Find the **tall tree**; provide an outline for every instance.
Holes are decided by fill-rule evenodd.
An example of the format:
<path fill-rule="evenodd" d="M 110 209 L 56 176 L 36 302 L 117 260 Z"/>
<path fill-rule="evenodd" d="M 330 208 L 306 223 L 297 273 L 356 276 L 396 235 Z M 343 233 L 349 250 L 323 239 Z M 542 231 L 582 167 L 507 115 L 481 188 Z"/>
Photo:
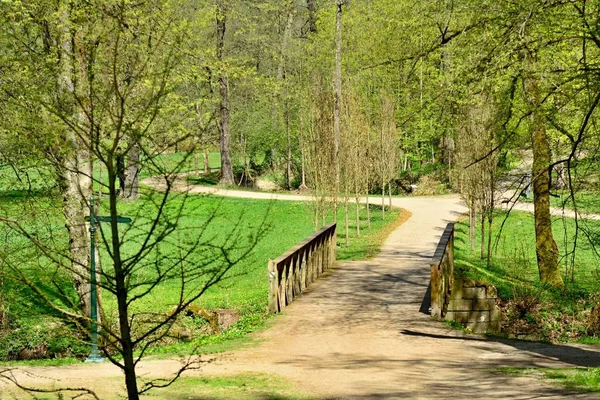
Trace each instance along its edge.
<path fill-rule="evenodd" d="M 219 78 L 218 76 L 220 98 L 219 111 L 220 150 L 221 160 L 221 172 L 220 184 L 225 185 L 231 185 L 235 184 L 231 156 L 230 108 L 229 89 L 229 82 L 225 66 L 224 59 L 225 33 L 226 34 L 228 8 L 224 0 L 218 0 L 216 10 L 216 30 L 217 34 L 216 47 L 216 55 L 217 59 L 220 63 Z"/>
<path fill-rule="evenodd" d="M 342 82 L 342 34 L 343 12 L 343 7 L 346 0 L 336 0 L 335 25 L 335 63 L 334 86 L 334 94 L 335 98 L 334 105 L 333 132 L 333 151 L 335 176 L 334 187 L 334 196 L 335 201 L 334 208 L 334 219 L 337 220 L 337 199 L 340 188 L 340 159 L 341 124 Z"/>

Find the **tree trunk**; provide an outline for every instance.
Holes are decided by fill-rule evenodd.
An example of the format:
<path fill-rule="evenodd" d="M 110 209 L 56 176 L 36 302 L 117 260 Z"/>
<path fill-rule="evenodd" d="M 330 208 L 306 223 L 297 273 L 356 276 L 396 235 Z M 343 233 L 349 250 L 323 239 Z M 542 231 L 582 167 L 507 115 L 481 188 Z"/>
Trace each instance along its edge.
<path fill-rule="evenodd" d="M 229 90 L 228 79 L 222 62 L 224 57 L 223 55 L 226 26 L 226 7 L 221 1 L 217 5 L 217 14 L 216 18 L 217 28 L 217 58 L 221 63 L 221 69 L 219 75 L 220 103 L 219 125 L 220 137 L 221 171 L 220 185 L 233 185 L 234 181 L 231 158 L 230 143 L 230 117 Z"/>
<path fill-rule="evenodd" d="M 69 243 L 70 259 L 75 289 L 78 295 L 81 308 L 82 314 L 88 317 L 91 315 L 90 278 L 89 268 L 90 262 L 90 244 L 89 233 L 85 222 L 86 212 L 88 206 L 84 198 L 88 191 L 80 180 L 79 165 L 79 159 L 76 157 L 64 161 L 64 169 L 59 180 L 59 185 L 63 200 L 63 212 L 65 219 L 65 224 L 69 238 Z"/>
<path fill-rule="evenodd" d="M 557 245 L 553 237 L 549 193 L 550 187 L 549 170 L 549 166 L 551 162 L 551 151 L 543 122 L 536 111 L 534 117 L 532 137 L 533 155 L 533 165 L 532 172 L 534 203 L 534 210 L 536 241 L 536 251 L 540 280 L 544 283 L 557 287 L 563 286 L 563 281 L 559 269 L 558 261 L 559 255 Z"/>
<path fill-rule="evenodd" d="M 339 153 L 341 130 L 341 112 L 342 90 L 342 22 L 343 2 L 340 0 L 336 0 L 336 9 L 335 54 L 335 94 L 334 117 L 334 146 L 333 157 L 335 178 L 334 189 L 334 217 L 337 217 L 337 202 L 340 186 L 340 168 Z"/>
<path fill-rule="evenodd" d="M 91 313 L 90 278 L 89 268 L 90 256 L 90 237 L 85 224 L 86 211 L 88 210 L 87 200 L 92 194 L 91 166 L 87 149 L 81 139 L 74 130 L 69 127 L 66 131 L 64 139 L 68 150 L 61 160 L 61 164 L 58 168 L 59 187 L 63 201 L 63 212 L 69 239 L 70 260 L 75 289 L 78 295 L 81 308 L 83 315 L 90 317 Z M 63 29 L 60 33 L 60 49 L 61 53 L 58 79 L 60 94 L 64 99 L 65 109 L 65 115 L 77 115 L 74 99 L 75 95 L 73 35 L 70 29 L 70 12 L 68 2 L 59 2 L 59 15 Z"/>
<path fill-rule="evenodd" d="M 208 150 L 206 147 L 203 151 L 203 166 L 204 174 L 207 175 L 211 173 L 211 169 L 209 159 L 209 155 Z"/>
<path fill-rule="evenodd" d="M 385 184 L 383 181 L 382 186 L 382 220 L 385 220 Z"/>
<path fill-rule="evenodd" d="M 475 252 L 475 220 L 474 203 L 471 199 L 469 207 L 469 220 L 470 242 L 471 250 Z"/>
<path fill-rule="evenodd" d="M 309 18 L 308 22 L 309 32 L 313 34 L 317 32 L 317 24 L 316 26 L 317 18 L 317 0 L 307 0 L 307 6 L 308 10 Z"/>
<path fill-rule="evenodd" d="M 360 237 L 361 235 L 360 224 L 360 197 L 357 197 L 356 200 L 356 209 L 355 207 L 356 213 L 356 227 L 357 237 Z"/>
<path fill-rule="evenodd" d="M 367 222 L 367 226 L 370 230 L 371 226 L 370 205 L 369 200 L 370 178 L 369 171 L 367 165 L 366 180 L 366 206 Z"/>
<path fill-rule="evenodd" d="M 288 101 L 286 99 L 285 104 L 285 118 L 287 142 L 287 149 L 286 182 L 287 190 L 291 190 L 292 186 L 292 144 L 290 128 L 290 113 Z"/>
<path fill-rule="evenodd" d="M 307 188 L 306 183 L 306 179 L 305 160 L 305 153 L 303 148 L 302 147 L 301 154 L 301 182 L 300 189 L 305 189 Z"/>
<path fill-rule="evenodd" d="M 488 231 L 487 236 L 488 234 L 487 243 L 487 266 L 489 267 L 491 262 L 491 258 L 492 238 L 492 233 L 493 213 L 493 209 L 488 212 Z"/>
<path fill-rule="evenodd" d="M 492 235 L 492 226 L 494 215 L 493 216 L 495 205 L 495 175 L 494 171 L 495 165 L 489 170 L 490 184 L 490 193 L 488 215 L 488 233 L 487 256 L 487 265 L 489 268 L 491 261 Z M 490 138 L 490 143 L 493 143 L 493 138 Z"/>
<path fill-rule="evenodd" d="M 344 200 L 345 218 L 345 244 L 347 248 L 349 245 L 349 199 L 347 193 Z"/>
<path fill-rule="evenodd" d="M 131 330 L 128 306 L 128 295 L 127 280 L 129 276 L 123 268 L 121 256 L 121 245 L 117 220 L 117 192 L 115 186 L 115 172 L 109 168 L 108 172 L 109 178 L 109 188 L 110 194 L 109 198 L 110 214 L 112 221 L 109 226 L 111 230 L 112 258 L 114 270 L 114 282 L 116 290 L 116 295 L 120 338 L 119 343 L 121 347 L 123 360 L 122 361 L 128 400 L 139 400 L 134 358 L 134 346 L 131 334 Z"/>
<path fill-rule="evenodd" d="M 481 238 L 480 255 L 480 259 L 483 260 L 485 259 L 485 241 L 486 243 L 485 236 L 485 213 L 482 209 L 481 214 L 481 222 L 480 220 L 481 226 Z"/>
<path fill-rule="evenodd" d="M 550 178 L 551 150 L 545 127 L 543 114 L 539 108 L 541 104 L 537 78 L 530 78 L 527 87 L 528 94 L 533 111 L 531 127 L 531 135 L 533 155 L 532 180 L 534 199 L 534 210 L 536 241 L 536 251 L 539 274 L 541 282 L 556 287 L 564 286 L 558 263 L 559 255 L 558 248 L 553 236 L 549 194 L 550 188 Z M 531 55 L 529 61 L 531 66 L 533 62 Z"/>
<path fill-rule="evenodd" d="M 125 175 L 125 192 L 123 195 L 124 198 L 131 200 L 135 200 L 139 198 L 139 184 L 140 162 L 140 148 L 139 144 L 134 144 L 130 149 L 127 155 L 127 167 Z"/>
<path fill-rule="evenodd" d="M 367 224 L 368 229 L 372 228 L 371 227 L 371 221 L 370 208 L 369 197 L 369 193 L 367 189 L 366 196 L 366 204 Z"/>
<path fill-rule="evenodd" d="M 290 113 L 286 79 L 288 45 L 290 35 L 292 31 L 295 14 L 294 2 L 289 2 L 288 6 L 290 7 L 287 17 L 287 21 L 283 33 L 281 45 L 280 62 L 278 68 L 278 72 L 277 77 L 278 81 L 283 87 L 282 99 L 284 112 L 284 120 L 287 143 L 286 176 L 286 189 L 291 190 L 292 172 L 292 145 L 290 129 Z"/>

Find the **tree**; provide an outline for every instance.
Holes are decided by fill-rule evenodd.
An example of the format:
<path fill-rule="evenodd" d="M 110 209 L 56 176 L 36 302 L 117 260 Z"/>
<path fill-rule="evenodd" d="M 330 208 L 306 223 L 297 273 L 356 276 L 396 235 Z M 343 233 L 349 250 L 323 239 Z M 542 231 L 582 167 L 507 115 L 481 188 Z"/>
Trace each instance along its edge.
<path fill-rule="evenodd" d="M 194 136 L 167 112 L 182 88 L 175 77 L 185 69 L 183 49 L 189 37 L 181 9 L 176 4 L 148 1 L 140 4 L 103 5 L 74 2 L 60 2 L 42 15 L 34 14 L 41 25 L 31 25 L 29 19 L 5 20 L 4 28 L 14 32 L 12 59 L 31 73 L 25 76 L 11 75 L 21 96 L 12 98 L 11 108 L 22 118 L 29 118 L 29 108 L 38 112 L 46 124 L 27 123 L 14 127 L 13 136 L 25 131 L 32 148 L 53 149 L 45 154 L 47 165 L 55 165 L 60 192 L 64 197 L 64 219 L 67 223 L 67 235 L 63 233 L 56 219 L 56 205 L 51 203 L 43 210 L 31 209 L 36 219 L 19 219 L 3 214 L 0 221 L 19 245 L 0 250 L 0 262 L 10 278 L 28 287 L 50 310 L 86 332 L 92 322 L 86 307 L 81 307 L 63 283 L 66 273 L 76 277 L 81 288 L 87 293 L 90 281 L 96 281 L 103 292 L 104 302 L 113 304 L 111 311 L 100 323 L 101 349 L 106 357 L 123 370 L 128 398 L 135 399 L 149 390 L 169 384 L 194 364 L 187 362 L 171 380 L 140 382 L 135 367 L 154 344 L 171 334 L 179 316 L 209 289 L 225 278 L 228 271 L 247 255 L 264 233 L 265 225 L 259 222 L 254 235 L 241 237 L 242 220 L 234 230 L 218 238 L 204 238 L 203 234 L 217 216 L 217 209 L 205 221 L 196 220 L 191 226 L 183 221 L 188 214 L 197 215 L 197 207 L 188 196 L 171 193 L 174 177 L 186 160 L 166 169 L 159 157 L 176 144 Z M 162 192 L 143 191 L 143 201 L 120 203 L 118 158 L 128 153 L 128 194 L 136 194 L 138 173 L 142 167 L 151 174 L 160 176 Z M 108 225 L 99 224 L 99 244 L 103 268 L 90 278 L 89 240 L 74 242 L 73 237 L 89 238 L 85 222 L 89 208 L 108 213 Z M 170 310 L 144 310 L 141 305 L 148 296 L 155 295 L 163 285 L 175 285 L 180 291 Z M 22 4 L 4 4 L 11 12 L 23 17 L 33 12 Z M 119 215 L 124 208 L 133 219 L 133 226 L 124 228 L 119 225 Z M 95 178 L 91 167 L 100 163 L 107 174 L 103 181 Z M 31 34 L 37 47 L 23 48 L 19 36 Z M 90 203 L 92 183 L 104 193 L 97 203 Z M 188 98 L 175 108 L 190 111 Z M 51 134 L 55 128 L 60 134 Z"/>
<path fill-rule="evenodd" d="M 218 0 L 216 10 L 216 29 L 217 33 L 216 50 L 216 58 L 221 63 L 219 77 L 218 76 L 220 98 L 219 113 L 220 146 L 221 162 L 221 175 L 220 184 L 225 185 L 234 185 L 234 179 L 231 158 L 231 152 L 230 115 L 229 82 L 227 74 L 224 65 L 224 54 L 225 38 L 227 23 L 227 7 L 223 0 Z"/>

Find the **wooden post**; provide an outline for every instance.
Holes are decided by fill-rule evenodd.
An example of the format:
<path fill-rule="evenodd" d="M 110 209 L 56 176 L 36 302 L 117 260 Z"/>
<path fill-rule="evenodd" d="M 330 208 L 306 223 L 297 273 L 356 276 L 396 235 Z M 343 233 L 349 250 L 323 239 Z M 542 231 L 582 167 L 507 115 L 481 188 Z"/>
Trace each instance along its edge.
<path fill-rule="evenodd" d="M 285 267 L 288 272 L 286 285 L 285 289 L 286 295 L 286 305 L 292 304 L 293 300 L 293 289 L 294 277 L 293 264 L 294 263 L 290 262 Z"/>
<path fill-rule="evenodd" d="M 431 279 L 430 283 L 431 287 L 431 316 L 434 318 L 441 319 L 441 313 L 439 293 L 440 286 L 439 277 L 440 279 L 438 264 L 431 264 Z"/>
<path fill-rule="evenodd" d="M 301 257 L 298 253 L 297 255 L 295 255 L 293 259 L 294 273 L 294 284 L 293 297 L 295 298 L 301 294 L 302 293 L 300 280 L 301 282 L 301 273 L 300 269 Z"/>
<path fill-rule="evenodd" d="M 278 293 L 278 273 L 274 262 L 270 259 L 268 262 L 268 274 L 269 284 L 268 305 L 268 309 L 269 313 L 276 314 L 279 310 L 277 297 Z"/>
<path fill-rule="evenodd" d="M 337 258 L 337 247 L 336 249 L 337 243 L 337 226 L 335 226 L 333 230 L 332 237 L 332 251 L 333 257 L 331 258 L 335 261 Z"/>
<path fill-rule="evenodd" d="M 285 266 L 284 266 L 282 270 L 281 280 L 280 280 L 278 288 L 278 294 L 279 310 L 282 311 L 284 307 L 285 309 L 286 303 L 286 284 L 287 274 Z"/>
<path fill-rule="evenodd" d="M 447 249 L 449 260 L 449 270 L 450 278 L 449 285 L 450 291 L 451 289 L 453 284 L 454 272 L 454 235 L 455 237 L 454 225 L 452 225 L 452 231 L 449 239 L 448 246 L 448 251 Z"/>
<path fill-rule="evenodd" d="M 307 286 L 306 284 L 307 270 L 307 252 L 303 251 L 301 256 L 300 263 L 301 274 L 300 280 L 300 284 L 301 292 L 304 292 Z"/>
<path fill-rule="evenodd" d="M 322 243 L 317 243 L 317 247 L 316 249 L 318 261 L 317 266 L 317 278 L 320 277 L 323 271 L 323 248 Z"/>

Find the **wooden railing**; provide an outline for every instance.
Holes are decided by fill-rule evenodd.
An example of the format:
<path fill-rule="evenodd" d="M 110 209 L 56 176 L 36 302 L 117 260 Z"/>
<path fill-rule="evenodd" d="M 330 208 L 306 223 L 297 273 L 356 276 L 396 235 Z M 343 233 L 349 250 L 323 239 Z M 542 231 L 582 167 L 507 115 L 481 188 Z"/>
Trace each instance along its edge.
<path fill-rule="evenodd" d="M 448 303 L 452 287 L 454 268 L 454 223 L 449 223 L 445 229 L 439 242 L 431 262 L 431 316 L 438 319 L 443 319 L 446 313 Z"/>
<path fill-rule="evenodd" d="M 268 307 L 270 313 L 278 313 L 306 290 L 306 288 L 334 264 L 336 257 L 336 224 L 334 223 L 325 227 L 291 249 L 275 260 L 269 260 L 268 268 L 269 276 L 269 284 Z"/>

